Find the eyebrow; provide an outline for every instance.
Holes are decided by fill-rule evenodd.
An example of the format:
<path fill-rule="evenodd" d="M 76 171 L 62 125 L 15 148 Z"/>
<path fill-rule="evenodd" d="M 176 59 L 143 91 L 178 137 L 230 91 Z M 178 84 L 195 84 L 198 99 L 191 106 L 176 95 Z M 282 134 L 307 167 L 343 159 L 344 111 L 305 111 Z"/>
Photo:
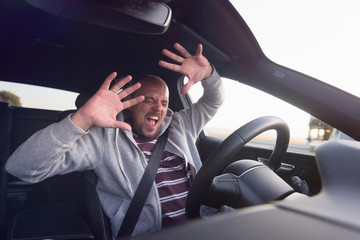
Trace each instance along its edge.
<path fill-rule="evenodd" d="M 145 98 L 145 100 L 149 100 L 150 99 L 155 101 L 156 100 L 155 97 L 151 96 L 144 96 Z M 165 100 L 161 100 L 162 103 L 164 103 L 168 104 L 169 101 L 166 99 Z"/>

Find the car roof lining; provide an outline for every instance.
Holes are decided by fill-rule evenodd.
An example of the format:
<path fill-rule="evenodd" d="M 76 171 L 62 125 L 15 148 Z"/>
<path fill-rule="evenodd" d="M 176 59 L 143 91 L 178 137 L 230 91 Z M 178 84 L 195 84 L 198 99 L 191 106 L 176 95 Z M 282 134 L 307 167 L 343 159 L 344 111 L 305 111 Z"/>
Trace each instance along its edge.
<path fill-rule="evenodd" d="M 178 41 L 190 49 L 196 49 L 195 43 L 200 42 L 204 43 L 204 53 L 215 66 L 219 65 L 219 71 L 226 75 L 226 70 L 222 71 L 220 66 L 230 62 L 231 58 L 240 59 L 255 54 L 248 54 L 252 51 L 246 37 L 242 32 L 238 34 L 246 44 L 240 43 L 236 53 L 232 53 L 231 45 L 223 41 L 235 41 L 222 39 L 220 34 L 206 34 L 204 19 L 206 14 L 213 7 L 219 8 L 222 2 L 214 1 L 208 7 L 206 3 L 200 15 L 188 13 L 186 15 L 177 13 L 188 11 L 179 9 L 187 6 L 178 1 L 173 1 L 174 19 L 167 33 L 163 35 L 149 35 L 133 34 L 100 27 L 84 23 L 77 22 L 53 16 L 20 2 L 14 6 L 14 12 L 6 12 L 2 18 L 9 18 L 7 22 L 11 22 L 11 19 L 17 18 L 16 28 L 9 27 L 5 33 L 8 37 L 1 40 L 2 46 L 7 46 L 4 52 L 5 65 L 0 74 L 1 80 L 20 82 L 52 87 L 67 90 L 83 91 L 89 89 L 97 89 L 98 85 L 87 85 L 85 89 L 82 83 L 74 87 L 74 79 L 78 81 L 84 71 L 93 71 L 89 75 L 97 79 L 102 79 L 107 74 L 115 70 L 123 74 L 133 73 L 140 74 L 148 73 L 165 74 L 157 65 L 157 60 L 164 57 L 159 53 L 164 46 L 171 48 L 172 43 Z M 234 19 L 229 16 L 218 15 L 213 17 L 221 17 L 228 22 Z M 222 31 L 230 31 L 230 22 L 228 27 L 214 26 Z M 113 61 L 114 54 L 119 55 L 118 61 Z M 217 46 L 228 46 L 228 49 L 221 49 Z M 119 43 L 125 39 L 127 45 Z M 148 41 L 149 45 L 143 44 L 144 40 Z M 144 52 L 152 53 L 145 57 Z M 127 55 L 125 59 L 121 57 L 121 54 Z M 42 74 L 45 71 L 53 74 Z M 48 23 L 43 26 L 44 20 Z"/>
<path fill-rule="evenodd" d="M 148 35 L 128 33 L 60 18 L 47 14 L 20 1 L 5 0 L 0 3 L 0 15 L 3 22 L 14 22 L 2 27 L 3 33 L 0 37 L 0 44 L 2 55 L 0 77 L 1 81 L 11 81 L 80 92 L 92 93 L 96 91 L 106 76 L 113 71 L 117 71 L 119 76 L 130 74 L 136 75 L 151 74 L 158 75 L 168 82 L 174 79 L 180 79 L 181 75 L 161 68 L 157 64 L 159 59 L 167 59 L 160 53 L 163 47 L 171 49 L 174 42 L 178 41 L 187 48 L 195 50 L 198 42 L 202 42 L 204 46 L 204 53 L 214 65 L 222 77 L 233 79 L 257 88 L 293 104 L 320 119 L 326 119 L 326 122 L 356 139 L 360 140 L 360 115 L 350 109 L 360 105 L 360 99 L 337 90 L 331 87 L 321 84 L 313 78 L 281 66 L 269 60 L 263 53 L 258 43 L 245 22 L 229 2 L 220 0 L 208 1 L 203 0 L 185 1 L 172 0 L 168 4 L 172 7 L 174 17 L 168 31 L 162 35 Z M 181 103 L 179 96 L 172 96 L 175 105 L 180 107 Z M 276 71 L 285 72 L 287 77 L 282 79 L 275 75 Z M 338 100 L 329 104 L 330 94 L 336 94 Z M 326 91 L 325 95 L 318 95 L 318 91 Z M 307 93 L 301 92 L 301 88 L 307 88 Z M 173 91 L 178 89 L 169 84 Z M 340 119 L 338 114 L 346 114 Z"/>

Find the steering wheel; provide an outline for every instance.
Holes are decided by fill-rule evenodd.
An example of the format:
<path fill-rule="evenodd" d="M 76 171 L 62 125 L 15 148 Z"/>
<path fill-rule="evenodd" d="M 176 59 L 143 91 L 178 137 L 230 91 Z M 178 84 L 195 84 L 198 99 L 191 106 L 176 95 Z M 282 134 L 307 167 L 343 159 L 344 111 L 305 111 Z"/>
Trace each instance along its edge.
<path fill-rule="evenodd" d="M 289 137 L 290 137 L 288 125 L 281 119 L 273 116 L 264 116 L 266 117 L 261 117 L 249 122 L 235 131 L 229 136 L 212 152 L 198 172 L 189 190 L 186 205 L 186 214 L 189 219 L 200 217 L 200 207 L 204 201 L 204 197 L 207 191 L 210 187 L 214 178 L 218 175 L 229 165 L 238 159 L 234 159 L 235 155 L 240 151 L 243 146 L 255 137 L 268 130 L 276 130 L 277 134 L 276 144 L 267 164 L 269 168 L 275 172 L 281 165 L 281 157 L 286 152 L 289 142 Z"/>

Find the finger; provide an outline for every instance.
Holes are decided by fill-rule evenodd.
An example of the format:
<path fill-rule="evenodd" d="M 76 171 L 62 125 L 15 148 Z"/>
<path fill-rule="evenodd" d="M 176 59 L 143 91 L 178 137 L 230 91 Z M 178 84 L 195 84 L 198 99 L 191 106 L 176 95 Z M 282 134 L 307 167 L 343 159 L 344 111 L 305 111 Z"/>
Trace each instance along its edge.
<path fill-rule="evenodd" d="M 181 66 L 174 64 L 172 64 L 161 60 L 158 62 L 159 66 L 160 66 L 169 70 L 177 72 L 180 72 L 181 68 Z"/>
<path fill-rule="evenodd" d="M 174 48 L 182 54 L 185 58 L 190 57 L 191 57 L 191 55 L 183 46 L 178 43 L 175 43 L 174 46 Z"/>
<path fill-rule="evenodd" d="M 196 52 L 196 56 L 201 56 L 202 54 L 203 48 L 202 44 L 198 44 L 198 46 Z"/>
<path fill-rule="evenodd" d="M 110 85 L 113 80 L 117 75 L 117 74 L 118 73 L 114 72 L 110 74 L 109 74 L 103 83 L 100 88 L 103 89 L 104 89 L 108 90 L 110 86 Z"/>
<path fill-rule="evenodd" d="M 188 83 L 187 83 L 181 88 L 180 93 L 184 95 L 185 94 L 186 94 L 193 84 L 193 83 L 189 81 Z"/>
<path fill-rule="evenodd" d="M 124 99 L 125 98 L 131 94 L 135 91 L 139 89 L 141 86 L 141 84 L 139 83 L 137 83 L 125 89 L 118 94 L 118 95 L 120 99 Z"/>
<path fill-rule="evenodd" d="M 132 80 L 132 76 L 130 75 L 129 75 L 125 77 L 120 80 L 115 84 L 114 85 L 112 88 L 117 91 L 119 90 L 129 82 Z"/>
<path fill-rule="evenodd" d="M 171 59 L 179 63 L 182 63 L 184 60 L 184 58 L 166 49 L 163 49 L 162 52 L 162 54 Z"/>
<path fill-rule="evenodd" d="M 123 109 L 125 109 L 137 104 L 143 101 L 146 98 L 142 95 L 125 101 L 121 104 L 123 104 Z"/>

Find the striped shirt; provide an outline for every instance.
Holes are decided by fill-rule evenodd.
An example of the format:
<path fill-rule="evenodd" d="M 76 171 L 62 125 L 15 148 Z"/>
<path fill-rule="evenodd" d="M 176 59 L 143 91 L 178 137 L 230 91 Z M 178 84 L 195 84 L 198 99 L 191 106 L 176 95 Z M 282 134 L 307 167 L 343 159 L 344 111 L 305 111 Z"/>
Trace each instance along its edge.
<path fill-rule="evenodd" d="M 181 222 L 186 221 L 185 207 L 187 196 L 192 180 L 192 176 L 190 166 L 186 167 L 184 159 L 169 152 L 165 151 L 162 156 L 155 180 L 158 191 L 159 194 L 162 212 L 162 226 L 164 227 Z M 144 154 L 147 160 L 149 160 L 153 148 L 157 140 L 158 136 L 153 139 L 144 139 L 134 134 L 134 138 L 140 148 Z"/>

